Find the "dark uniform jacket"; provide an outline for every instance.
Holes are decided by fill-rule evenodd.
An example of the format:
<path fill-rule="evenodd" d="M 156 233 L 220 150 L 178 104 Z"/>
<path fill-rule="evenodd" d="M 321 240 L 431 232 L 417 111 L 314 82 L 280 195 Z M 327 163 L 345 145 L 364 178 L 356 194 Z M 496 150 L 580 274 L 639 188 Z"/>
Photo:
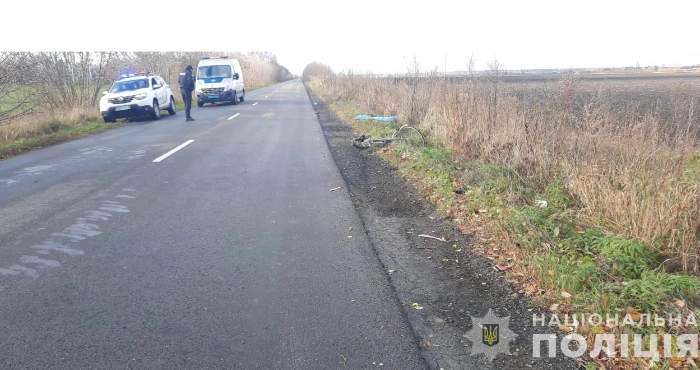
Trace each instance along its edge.
<path fill-rule="evenodd" d="M 186 93 L 190 93 L 194 90 L 195 86 L 194 78 L 192 72 L 192 68 L 186 68 L 184 72 L 179 75 L 179 81 L 180 89 Z"/>

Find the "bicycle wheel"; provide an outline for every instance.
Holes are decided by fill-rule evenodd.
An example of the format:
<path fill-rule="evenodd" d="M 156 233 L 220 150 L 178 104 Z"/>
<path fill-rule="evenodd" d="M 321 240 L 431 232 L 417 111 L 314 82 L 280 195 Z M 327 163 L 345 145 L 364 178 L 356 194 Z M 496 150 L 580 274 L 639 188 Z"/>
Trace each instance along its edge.
<path fill-rule="evenodd" d="M 397 139 L 409 145 L 416 147 L 421 147 L 425 146 L 425 140 L 423 134 L 417 129 L 411 126 L 405 125 L 400 128 L 396 136 Z"/>
<path fill-rule="evenodd" d="M 365 149 L 370 147 L 371 143 L 371 138 L 367 137 L 364 135 L 361 136 L 353 139 L 352 143 L 355 148 L 360 149 Z"/>

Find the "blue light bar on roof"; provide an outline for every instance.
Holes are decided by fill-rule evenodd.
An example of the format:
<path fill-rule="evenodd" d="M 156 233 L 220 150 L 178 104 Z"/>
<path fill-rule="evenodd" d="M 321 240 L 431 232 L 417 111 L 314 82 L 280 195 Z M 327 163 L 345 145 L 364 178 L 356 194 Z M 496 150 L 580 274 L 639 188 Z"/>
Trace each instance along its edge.
<path fill-rule="evenodd" d="M 211 57 L 207 56 L 203 56 L 205 57 L 200 58 L 204 60 L 205 59 L 211 59 Z"/>
<path fill-rule="evenodd" d="M 122 79 L 139 76 L 149 76 L 153 73 L 149 72 L 140 72 L 138 73 L 132 73 L 120 74 L 119 78 Z"/>

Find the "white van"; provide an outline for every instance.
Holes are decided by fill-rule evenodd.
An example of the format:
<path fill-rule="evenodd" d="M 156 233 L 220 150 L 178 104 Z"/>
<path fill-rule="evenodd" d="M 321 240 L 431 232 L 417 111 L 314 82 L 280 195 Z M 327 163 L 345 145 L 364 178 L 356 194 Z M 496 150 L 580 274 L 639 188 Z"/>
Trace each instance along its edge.
<path fill-rule="evenodd" d="M 228 101 L 234 105 L 245 100 L 245 89 L 243 73 L 238 60 L 225 57 L 207 57 L 202 58 L 199 62 L 196 73 L 195 91 L 197 99 L 197 104 L 200 108 L 206 103 L 223 102 Z"/>

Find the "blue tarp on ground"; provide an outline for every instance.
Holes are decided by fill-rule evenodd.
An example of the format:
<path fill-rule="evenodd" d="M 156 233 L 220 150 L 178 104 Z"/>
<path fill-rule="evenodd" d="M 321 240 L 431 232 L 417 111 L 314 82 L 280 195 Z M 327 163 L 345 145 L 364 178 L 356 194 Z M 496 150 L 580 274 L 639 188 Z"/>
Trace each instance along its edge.
<path fill-rule="evenodd" d="M 398 118 L 397 116 L 387 116 L 383 117 L 379 116 L 377 117 L 366 115 L 359 115 L 354 118 L 357 120 L 375 120 L 387 122 L 395 122 L 399 119 Z"/>

